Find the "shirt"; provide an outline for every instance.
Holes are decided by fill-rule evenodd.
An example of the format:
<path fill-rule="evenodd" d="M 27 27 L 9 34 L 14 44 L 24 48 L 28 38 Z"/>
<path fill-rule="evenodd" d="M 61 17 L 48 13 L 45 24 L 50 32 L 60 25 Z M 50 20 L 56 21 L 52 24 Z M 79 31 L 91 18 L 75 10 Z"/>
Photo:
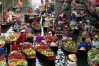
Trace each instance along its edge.
<path fill-rule="evenodd" d="M 0 49 L 0 56 L 2 56 L 4 52 L 4 51 L 1 47 Z"/>
<path fill-rule="evenodd" d="M 77 64 L 78 63 L 74 62 L 67 60 L 66 65 L 64 66 L 77 66 Z"/>
<path fill-rule="evenodd" d="M 44 38 L 43 36 L 37 36 L 36 38 L 36 42 L 40 42 L 45 39 Z"/>
<path fill-rule="evenodd" d="M 86 43 L 87 42 L 83 42 L 83 41 L 79 44 L 78 48 L 79 50 L 82 46 L 83 47 L 87 50 L 91 47 L 91 45 Z"/>
<path fill-rule="evenodd" d="M 26 33 L 32 33 L 32 29 L 29 27 L 27 28 L 26 29 Z"/>
<path fill-rule="evenodd" d="M 40 10 L 38 9 L 36 9 L 35 12 L 36 14 L 40 14 Z"/>
<path fill-rule="evenodd" d="M 92 41 L 92 46 L 99 47 L 99 42 L 97 41 Z"/>
<path fill-rule="evenodd" d="M 13 44 L 12 47 L 12 51 L 17 51 L 19 46 L 17 45 L 19 44 Z"/>
<path fill-rule="evenodd" d="M 13 27 L 14 31 L 15 29 L 19 29 L 20 27 L 20 25 L 18 24 L 14 24 Z"/>

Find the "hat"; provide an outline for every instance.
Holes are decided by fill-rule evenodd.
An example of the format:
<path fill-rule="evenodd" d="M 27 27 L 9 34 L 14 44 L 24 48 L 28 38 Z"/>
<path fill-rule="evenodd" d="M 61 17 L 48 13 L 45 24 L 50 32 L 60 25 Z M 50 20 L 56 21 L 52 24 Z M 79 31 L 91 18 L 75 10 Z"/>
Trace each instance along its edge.
<path fill-rule="evenodd" d="M 77 58 L 75 54 L 69 54 L 68 57 L 70 60 L 76 62 L 77 60 Z"/>
<path fill-rule="evenodd" d="M 26 32 L 24 29 L 19 32 Z"/>
<path fill-rule="evenodd" d="M 51 31 L 47 32 L 51 34 L 52 32 Z"/>
<path fill-rule="evenodd" d="M 82 47 L 78 50 L 87 50 L 83 47 Z"/>
<path fill-rule="evenodd" d="M 98 38 L 97 34 L 95 37 L 96 38 Z"/>

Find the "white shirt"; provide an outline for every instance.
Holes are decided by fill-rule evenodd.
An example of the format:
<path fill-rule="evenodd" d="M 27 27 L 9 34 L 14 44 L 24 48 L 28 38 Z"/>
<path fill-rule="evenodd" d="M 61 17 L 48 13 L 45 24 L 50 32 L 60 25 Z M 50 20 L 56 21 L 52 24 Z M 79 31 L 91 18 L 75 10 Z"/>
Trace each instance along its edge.
<path fill-rule="evenodd" d="M 66 65 L 64 66 L 77 66 L 77 64 L 78 63 L 74 62 L 67 60 Z"/>

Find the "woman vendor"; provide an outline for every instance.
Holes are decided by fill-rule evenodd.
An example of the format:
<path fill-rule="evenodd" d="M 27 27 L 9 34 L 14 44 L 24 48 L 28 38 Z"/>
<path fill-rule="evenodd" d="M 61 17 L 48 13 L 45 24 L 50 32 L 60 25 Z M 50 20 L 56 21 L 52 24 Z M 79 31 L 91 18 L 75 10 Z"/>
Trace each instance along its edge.
<path fill-rule="evenodd" d="M 17 41 L 13 41 L 13 43 L 11 47 L 11 50 L 14 51 L 18 51 L 19 48 L 19 44 L 18 46 Z"/>
<path fill-rule="evenodd" d="M 92 47 L 99 48 L 99 45 L 98 36 L 95 36 L 93 39 L 92 43 Z"/>

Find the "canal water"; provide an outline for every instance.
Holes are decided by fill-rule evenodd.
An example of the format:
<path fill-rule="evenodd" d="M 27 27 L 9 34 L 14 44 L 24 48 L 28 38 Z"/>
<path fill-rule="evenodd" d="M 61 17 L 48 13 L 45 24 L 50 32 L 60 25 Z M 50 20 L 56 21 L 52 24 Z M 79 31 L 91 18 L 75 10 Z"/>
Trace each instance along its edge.
<path fill-rule="evenodd" d="M 54 63 L 46 61 L 38 57 L 36 58 L 36 60 L 33 60 L 33 61 L 31 60 L 31 62 L 30 61 L 28 66 L 66 66 L 65 63 L 66 62 L 66 58 L 65 58 L 69 54 L 63 51 L 61 48 L 61 46 L 58 47 L 57 55 L 56 55 L 56 60 L 54 61 Z M 23 2 L 23 5 L 24 7 L 23 7 L 23 11 L 25 13 L 27 11 L 28 7 L 32 7 L 34 9 L 40 5 L 41 5 L 41 1 L 40 0 L 21 0 Z M 77 62 L 78 66 L 89 66 L 86 60 L 82 59 Z M 5 2 L 6 5 L 6 7 L 9 7 L 12 6 L 12 2 L 13 0 L 3 0 L 3 2 Z M 2 33 L 8 32 L 11 31 L 12 28 L 10 27 L 3 30 L 2 30 Z M 16 4 L 17 0 L 14 0 Z M 57 4 L 57 6 L 59 6 L 60 5 L 60 2 L 59 5 Z M 61 45 L 61 40 L 59 40 Z M 58 9 L 58 7 L 56 9 Z M 60 8 L 59 10 L 61 10 Z M 1 1 L 1 0 L 0 0 Z M 9 30 L 8 29 L 9 29 Z M 8 30 L 8 31 L 7 30 Z"/>

